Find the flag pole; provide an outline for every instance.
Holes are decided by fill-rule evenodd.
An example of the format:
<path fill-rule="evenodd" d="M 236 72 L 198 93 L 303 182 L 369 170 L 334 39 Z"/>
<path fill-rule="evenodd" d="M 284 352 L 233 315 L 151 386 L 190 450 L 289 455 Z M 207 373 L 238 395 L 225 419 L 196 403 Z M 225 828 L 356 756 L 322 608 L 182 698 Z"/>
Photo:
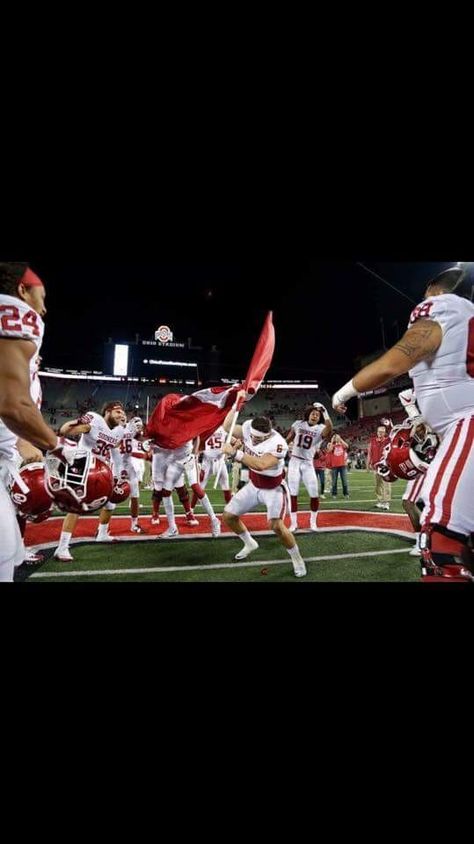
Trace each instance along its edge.
<path fill-rule="evenodd" d="M 230 443 L 233 435 L 233 432 L 237 423 L 238 417 L 240 412 L 240 408 L 238 408 L 238 403 L 237 401 L 233 404 L 232 409 L 234 412 L 230 429 L 227 435 L 225 442 L 226 444 Z M 213 489 L 216 490 L 218 484 L 219 478 L 224 467 L 225 461 L 225 456 L 223 453 L 220 458 L 216 473 Z"/>

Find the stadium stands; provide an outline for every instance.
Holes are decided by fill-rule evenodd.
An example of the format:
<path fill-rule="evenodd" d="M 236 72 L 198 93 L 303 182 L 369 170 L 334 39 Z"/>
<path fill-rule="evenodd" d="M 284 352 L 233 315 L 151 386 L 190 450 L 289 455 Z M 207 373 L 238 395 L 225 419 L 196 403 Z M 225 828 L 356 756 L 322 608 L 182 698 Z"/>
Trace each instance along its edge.
<path fill-rule="evenodd" d="M 165 393 L 176 392 L 186 395 L 200 388 L 194 386 L 146 384 L 142 383 L 99 380 L 80 380 L 42 376 L 41 381 L 43 389 L 43 414 L 47 422 L 55 427 L 59 427 L 65 419 L 74 418 L 90 409 L 99 411 L 104 404 L 112 399 L 122 400 L 127 412 L 146 417 L 148 398 L 150 413 Z M 369 438 L 386 414 L 367 417 L 350 423 L 333 413 L 329 394 L 320 390 L 263 388 L 246 406 L 241 417 L 242 421 L 260 415 L 269 415 L 276 429 L 286 434 L 295 419 L 300 418 L 305 407 L 314 402 L 321 402 L 330 413 L 337 431 L 349 444 L 351 450 L 367 449 Z M 400 408 L 389 414 L 395 425 L 405 418 L 404 411 Z"/>

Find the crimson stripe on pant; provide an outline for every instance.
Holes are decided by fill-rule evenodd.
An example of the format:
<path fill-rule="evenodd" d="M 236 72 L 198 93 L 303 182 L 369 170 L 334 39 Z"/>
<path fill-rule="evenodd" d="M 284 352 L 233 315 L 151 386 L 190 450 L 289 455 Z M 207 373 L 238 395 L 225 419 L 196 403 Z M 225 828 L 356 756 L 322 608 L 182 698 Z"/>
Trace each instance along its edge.
<path fill-rule="evenodd" d="M 286 504 L 287 502 L 285 489 L 281 486 L 283 497 L 282 507 L 279 518 L 282 519 L 284 518 L 286 509 Z"/>
<path fill-rule="evenodd" d="M 463 421 L 461 419 L 456 428 L 454 435 L 448 450 L 443 459 L 432 486 L 429 499 L 430 507 L 424 524 L 430 524 L 435 508 L 435 499 L 448 464 L 456 448 L 459 438 Z"/>
<path fill-rule="evenodd" d="M 449 523 L 451 519 L 452 508 L 452 504 L 455 492 L 463 469 L 471 447 L 474 434 L 474 415 L 470 421 L 467 432 L 465 441 L 448 484 L 447 490 L 443 501 L 442 514 L 440 524 L 446 527 Z"/>
<path fill-rule="evenodd" d="M 424 482 L 426 475 L 421 475 L 415 484 L 411 493 L 408 499 L 411 503 L 416 503 L 419 497 L 419 492 Z"/>

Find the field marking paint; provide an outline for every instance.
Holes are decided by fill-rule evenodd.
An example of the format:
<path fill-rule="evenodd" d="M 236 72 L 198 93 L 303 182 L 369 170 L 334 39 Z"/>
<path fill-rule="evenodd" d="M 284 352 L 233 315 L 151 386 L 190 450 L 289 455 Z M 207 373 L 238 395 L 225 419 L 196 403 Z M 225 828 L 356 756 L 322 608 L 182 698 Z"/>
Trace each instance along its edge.
<path fill-rule="evenodd" d="M 160 545 L 168 542 L 173 543 L 180 541 L 197 541 L 209 539 L 236 539 L 236 535 L 232 533 L 225 533 L 213 538 L 211 533 L 202 533 L 197 535 L 189 534 L 182 534 L 170 539 L 160 539 L 160 534 L 127 537 L 123 536 L 116 538 L 116 542 L 110 543 L 96 543 L 95 538 L 80 537 L 71 539 L 70 545 L 96 545 L 106 546 L 129 542 L 137 543 L 148 541 L 156 541 Z M 347 526 L 334 526 L 322 528 L 315 532 L 310 529 L 297 529 L 295 536 L 312 534 L 315 538 L 326 533 L 355 531 L 386 534 L 405 539 L 414 540 L 414 532 L 404 530 L 373 527 Z M 58 547 L 59 539 L 52 542 L 26 546 L 34 552 Z M 252 529 L 251 536 L 275 536 L 272 530 L 257 531 Z"/>
<path fill-rule="evenodd" d="M 251 562 L 226 563 L 201 565 L 159 567 L 136 569 L 121 569 L 55 572 L 41 572 L 31 575 L 29 579 L 49 579 L 69 577 L 109 576 L 129 574 L 171 573 L 193 571 L 203 571 L 221 569 L 233 569 L 254 568 L 281 565 L 291 565 L 289 555 L 286 559 L 272 560 L 263 560 Z M 390 550 L 350 553 L 335 555 L 304 558 L 306 563 L 347 559 L 376 556 L 384 556 L 392 554 L 407 554 L 407 549 Z"/>

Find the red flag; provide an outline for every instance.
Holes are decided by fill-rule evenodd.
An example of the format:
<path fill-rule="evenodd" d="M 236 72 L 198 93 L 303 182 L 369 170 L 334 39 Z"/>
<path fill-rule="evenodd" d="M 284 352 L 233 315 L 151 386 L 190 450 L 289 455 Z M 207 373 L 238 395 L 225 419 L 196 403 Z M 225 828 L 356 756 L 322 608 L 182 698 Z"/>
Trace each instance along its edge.
<path fill-rule="evenodd" d="M 176 394 L 168 394 L 158 403 L 153 412 L 146 428 L 146 434 L 154 439 L 161 448 L 174 449 L 199 436 L 206 439 L 223 423 L 236 398 L 237 393 L 243 385 L 237 384 L 230 388 L 218 387 L 201 390 L 189 396 L 180 396 Z"/>
<path fill-rule="evenodd" d="M 247 393 L 252 394 L 257 392 L 271 364 L 275 347 L 275 331 L 272 319 L 272 312 L 270 311 L 267 315 L 264 325 L 251 361 L 243 387 Z M 244 399 L 239 399 L 237 409 L 240 410 L 244 402 Z"/>
<path fill-rule="evenodd" d="M 154 439 L 161 448 L 174 449 L 199 436 L 204 440 L 211 436 L 224 421 L 230 409 L 236 400 L 237 393 L 243 388 L 250 395 L 256 393 L 271 364 L 275 346 L 275 334 L 271 311 L 267 316 L 243 385 L 237 384 L 230 388 L 218 387 L 202 390 L 185 397 L 175 394 L 168 394 L 156 406 L 147 425 L 146 434 Z M 246 398 L 242 398 L 238 404 L 237 411 L 241 408 Z"/>

